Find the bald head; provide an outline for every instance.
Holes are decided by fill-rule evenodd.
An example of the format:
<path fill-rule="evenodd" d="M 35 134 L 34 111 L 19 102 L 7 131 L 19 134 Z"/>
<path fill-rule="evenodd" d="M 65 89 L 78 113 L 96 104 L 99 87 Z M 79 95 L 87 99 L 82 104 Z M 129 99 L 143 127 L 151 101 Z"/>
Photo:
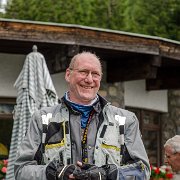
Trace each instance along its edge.
<path fill-rule="evenodd" d="M 72 58 L 70 63 L 69 66 L 70 69 L 73 69 L 77 60 L 79 61 L 83 61 L 83 59 L 88 58 L 88 59 L 92 59 L 92 63 L 94 60 L 98 62 L 100 67 L 100 69 L 102 74 L 102 66 L 100 60 L 100 58 L 94 54 L 90 52 L 82 51 L 84 52 L 76 54 L 73 58 Z"/>

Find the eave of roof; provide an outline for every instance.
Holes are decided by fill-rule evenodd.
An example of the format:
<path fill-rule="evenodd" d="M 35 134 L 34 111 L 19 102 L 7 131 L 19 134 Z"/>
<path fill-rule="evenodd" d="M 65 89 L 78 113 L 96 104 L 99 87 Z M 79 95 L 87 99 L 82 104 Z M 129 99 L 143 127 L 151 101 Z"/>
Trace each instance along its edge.
<path fill-rule="evenodd" d="M 158 37 L 120 31 L 105 29 L 84 26 L 80 25 L 66 24 L 52 23 L 46 22 L 28 21 L 12 19 L 0 19 L 0 52 L 3 53 L 27 54 L 30 50 L 29 48 L 36 44 L 41 52 L 45 55 L 49 69 L 52 74 L 64 71 L 67 66 L 70 59 L 74 54 L 84 50 L 89 50 L 97 53 L 103 60 L 107 62 L 107 82 L 115 82 L 142 79 L 146 79 L 147 87 L 148 90 L 163 89 L 176 89 L 180 87 L 179 83 L 180 71 L 180 42 Z"/>
<path fill-rule="evenodd" d="M 64 24 L 45 22 L 32 21 L 11 19 L 0 19 L 0 39 L 4 44 L 4 40 L 5 42 L 11 41 L 10 44 L 12 44 L 14 40 L 15 44 L 22 42 L 49 43 L 63 45 L 73 45 L 89 47 L 94 48 L 100 48 L 106 50 L 114 50 L 126 52 L 141 53 L 145 54 L 158 55 L 171 58 L 180 60 L 180 42 L 167 39 L 159 37 L 145 35 L 120 31 L 90 27 L 79 25 L 68 24 Z"/>
<path fill-rule="evenodd" d="M 158 40 L 172 43 L 180 45 L 180 42 L 178 41 L 173 40 L 156 36 L 152 36 L 143 34 L 134 33 L 122 31 L 108 29 L 100 28 L 93 27 L 80 25 L 74 24 L 57 23 L 50 22 L 34 21 L 27 20 L 11 19 L 0 18 L 0 21 L 5 22 L 12 22 L 28 24 L 32 24 L 48 26 L 65 27 L 70 28 L 74 28 L 88 30 L 98 31 L 102 32 L 106 32 L 112 34 L 118 34 L 130 36 L 139 37 L 150 39 Z"/>

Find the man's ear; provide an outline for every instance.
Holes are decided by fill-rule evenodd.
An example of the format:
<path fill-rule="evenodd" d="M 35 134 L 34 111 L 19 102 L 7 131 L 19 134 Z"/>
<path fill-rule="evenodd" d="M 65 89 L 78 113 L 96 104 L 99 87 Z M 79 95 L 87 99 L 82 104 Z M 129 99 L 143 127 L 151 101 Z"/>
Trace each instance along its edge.
<path fill-rule="evenodd" d="M 71 70 L 68 68 L 67 67 L 65 75 L 65 79 L 68 83 L 70 80 Z"/>

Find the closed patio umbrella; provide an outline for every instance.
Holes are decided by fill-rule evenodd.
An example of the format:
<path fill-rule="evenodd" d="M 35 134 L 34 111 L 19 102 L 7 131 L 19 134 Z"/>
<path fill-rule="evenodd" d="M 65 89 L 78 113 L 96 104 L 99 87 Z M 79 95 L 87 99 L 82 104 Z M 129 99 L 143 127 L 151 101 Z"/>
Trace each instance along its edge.
<path fill-rule="evenodd" d="M 37 47 L 33 45 L 33 52 L 27 55 L 22 69 L 14 85 L 17 90 L 17 94 L 16 105 L 14 109 L 13 117 L 14 121 L 11 140 L 10 150 L 9 155 L 7 172 L 6 177 L 7 180 L 14 180 L 14 163 L 16 156 L 17 151 L 20 144 L 24 136 L 28 126 L 28 124 L 34 112 L 39 109 L 46 106 L 50 106 L 54 105 L 58 103 L 58 98 L 49 72 L 43 55 L 37 51 Z"/>

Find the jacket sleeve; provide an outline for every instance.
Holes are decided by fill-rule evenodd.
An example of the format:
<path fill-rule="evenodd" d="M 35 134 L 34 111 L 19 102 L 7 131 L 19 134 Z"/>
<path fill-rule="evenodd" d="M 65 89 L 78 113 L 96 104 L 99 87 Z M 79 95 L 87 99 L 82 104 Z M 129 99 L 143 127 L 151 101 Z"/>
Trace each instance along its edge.
<path fill-rule="evenodd" d="M 46 180 L 46 175 L 45 173 L 46 169 L 46 165 L 38 165 L 36 160 L 34 160 L 35 154 L 41 142 L 42 132 L 42 125 L 40 111 L 37 111 L 33 116 L 31 121 L 30 121 L 28 129 L 24 138 L 22 142 L 18 151 L 14 167 L 15 177 L 16 180 Z"/>
<path fill-rule="evenodd" d="M 132 159 L 136 161 L 134 162 L 140 161 L 143 163 L 144 169 L 144 174 L 145 178 L 143 179 L 148 180 L 150 177 L 150 167 L 148 157 L 142 140 L 139 128 L 139 122 L 137 118 L 134 113 L 129 112 L 127 118 L 127 120 L 125 124 L 125 144 L 127 148 L 129 154 Z"/>

